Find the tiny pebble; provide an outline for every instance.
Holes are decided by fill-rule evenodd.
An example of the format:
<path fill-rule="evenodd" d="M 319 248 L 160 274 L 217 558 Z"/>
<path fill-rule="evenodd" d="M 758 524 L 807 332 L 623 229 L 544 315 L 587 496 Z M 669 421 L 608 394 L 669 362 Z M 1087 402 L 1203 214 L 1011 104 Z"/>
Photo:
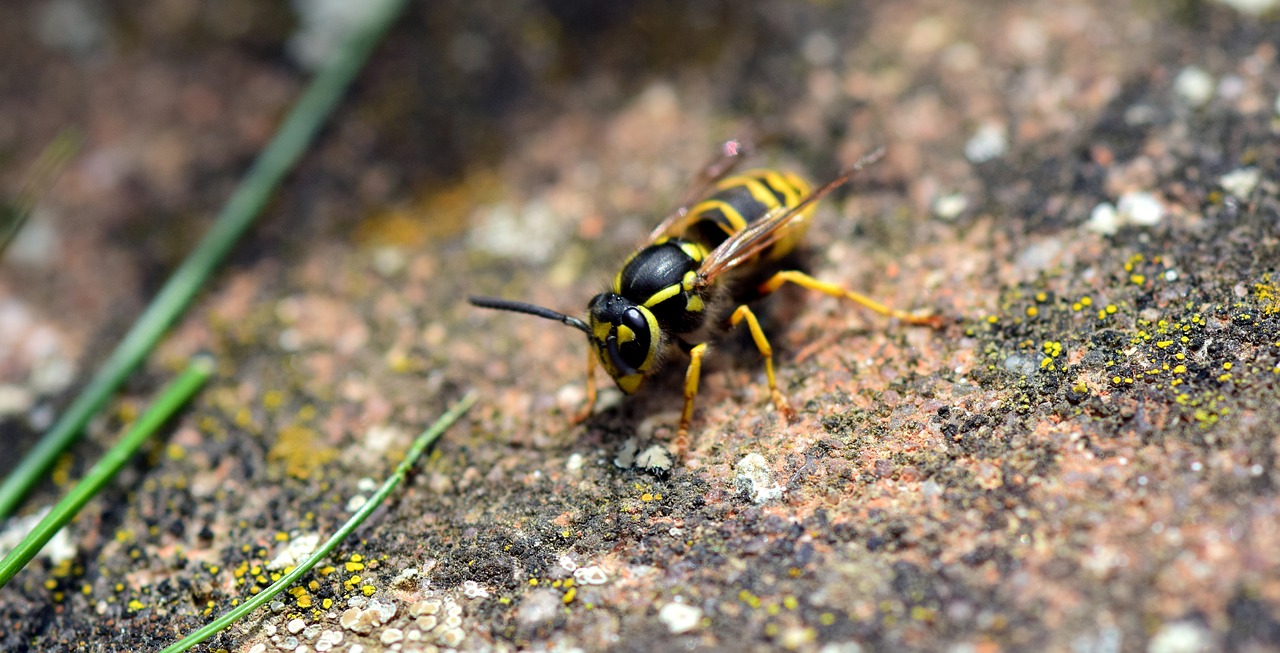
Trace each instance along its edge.
<path fill-rule="evenodd" d="M 702 615 L 701 609 L 694 606 L 687 605 L 682 603 L 673 602 L 665 605 L 659 610 L 658 617 L 667 627 L 672 634 L 682 634 L 693 630 L 700 622 Z"/>
<path fill-rule="evenodd" d="M 303 630 L 306 625 L 304 621 L 299 618 L 295 618 L 286 624 L 286 628 L 291 634 L 296 634 Z"/>
<path fill-rule="evenodd" d="M 403 632 L 397 628 L 388 628 L 381 633 L 380 642 L 385 645 L 389 645 L 404 639 Z"/>

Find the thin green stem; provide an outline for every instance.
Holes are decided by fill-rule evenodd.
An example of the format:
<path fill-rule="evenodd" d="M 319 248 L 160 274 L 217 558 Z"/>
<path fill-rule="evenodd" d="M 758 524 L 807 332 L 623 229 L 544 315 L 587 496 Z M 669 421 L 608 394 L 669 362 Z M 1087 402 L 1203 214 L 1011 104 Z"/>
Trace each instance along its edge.
<path fill-rule="evenodd" d="M 6 215 L 0 215 L 0 255 L 1 257 L 26 223 L 41 197 L 53 184 L 66 165 L 79 151 L 82 145 L 82 137 L 73 129 L 63 129 L 39 155 L 17 197 L 11 206 L 2 208 Z"/>
<path fill-rule="evenodd" d="M 179 653 L 190 649 L 266 603 L 310 571 L 370 516 L 402 481 L 421 455 L 451 426 L 469 409 L 476 399 L 476 392 L 470 391 L 416 439 L 404 459 L 396 467 L 394 472 L 368 501 L 331 537 L 296 567 L 266 589 L 212 622 L 162 650 L 161 653 Z"/>
<path fill-rule="evenodd" d="M 260 155 L 197 247 L 172 275 L 128 333 L 73 402 L 0 487 L 0 519 L 11 514 L 60 453 L 74 442 L 89 420 L 152 349 L 260 211 L 287 172 L 294 166 L 404 4 L 404 0 L 386 0 L 371 9 L 365 23 L 354 29 L 350 38 L 317 74 Z"/>
<path fill-rule="evenodd" d="M 184 371 L 176 378 L 115 446 L 108 450 L 77 485 L 60 501 L 51 510 L 19 544 L 0 561 L 0 588 L 4 585 L 27 564 L 58 531 L 73 519 L 88 501 L 118 473 L 142 445 L 149 438 L 202 387 L 214 369 L 212 357 L 202 355 L 193 358 Z"/>

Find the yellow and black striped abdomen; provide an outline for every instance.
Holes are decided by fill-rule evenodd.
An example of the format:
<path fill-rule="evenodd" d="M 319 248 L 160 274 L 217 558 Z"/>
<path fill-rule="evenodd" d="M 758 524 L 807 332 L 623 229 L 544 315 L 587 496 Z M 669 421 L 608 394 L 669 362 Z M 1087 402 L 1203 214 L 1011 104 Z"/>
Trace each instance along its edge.
<path fill-rule="evenodd" d="M 772 170 L 754 170 L 720 180 L 713 194 L 690 208 L 690 223 L 680 237 L 697 242 L 710 251 L 724 242 L 727 238 L 774 211 L 786 210 L 799 204 L 811 191 L 809 184 L 796 175 Z M 761 255 L 761 260 L 781 257 L 793 250 L 804 234 L 813 209 L 806 209 L 799 218 L 804 224 L 797 225 L 781 240 Z"/>

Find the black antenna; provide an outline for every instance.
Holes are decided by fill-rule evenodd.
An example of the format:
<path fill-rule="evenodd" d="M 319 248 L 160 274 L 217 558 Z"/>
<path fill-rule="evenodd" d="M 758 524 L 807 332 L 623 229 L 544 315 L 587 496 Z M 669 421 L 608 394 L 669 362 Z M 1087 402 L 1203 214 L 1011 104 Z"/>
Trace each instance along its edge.
<path fill-rule="evenodd" d="M 542 307 L 523 302 L 491 297 L 477 296 L 469 296 L 468 301 L 475 306 L 485 308 L 528 314 L 560 322 L 590 335 L 591 331 L 590 327 L 582 320 Z"/>

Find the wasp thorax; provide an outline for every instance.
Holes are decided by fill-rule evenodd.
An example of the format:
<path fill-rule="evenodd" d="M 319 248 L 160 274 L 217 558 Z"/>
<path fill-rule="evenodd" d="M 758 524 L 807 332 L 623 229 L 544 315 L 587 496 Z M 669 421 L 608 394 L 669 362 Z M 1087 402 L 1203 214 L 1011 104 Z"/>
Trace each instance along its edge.
<path fill-rule="evenodd" d="M 593 297 L 588 307 L 589 324 L 591 331 L 590 338 L 601 363 L 624 393 L 632 393 L 637 389 L 644 377 L 651 369 L 656 358 L 658 338 L 660 334 L 657 322 L 650 310 L 614 293 L 606 292 Z"/>

